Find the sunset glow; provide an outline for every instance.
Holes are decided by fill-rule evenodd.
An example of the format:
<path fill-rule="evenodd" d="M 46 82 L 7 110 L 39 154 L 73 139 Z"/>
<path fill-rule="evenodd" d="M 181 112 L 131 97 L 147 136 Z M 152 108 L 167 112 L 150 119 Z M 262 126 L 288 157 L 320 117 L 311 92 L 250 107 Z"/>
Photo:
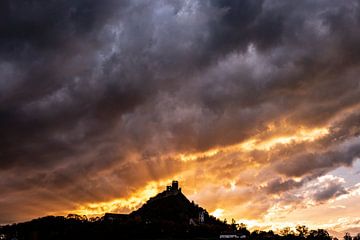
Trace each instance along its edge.
<path fill-rule="evenodd" d="M 44 216 L 75 214 L 101 218 L 106 213 L 129 213 L 141 207 L 147 200 L 163 191 L 172 180 L 177 180 L 185 197 L 217 218 L 246 224 L 249 229 L 277 230 L 302 224 L 312 228 L 326 228 L 332 235 L 340 237 L 347 231 L 354 235 L 360 231 L 360 2 L 355 0 L 339 1 L 305 0 L 297 2 L 282 0 L 254 0 L 130 1 L 96 0 L 26 1 L 4 0 L 0 5 L 0 114 L 0 225 L 27 221 Z"/>
<path fill-rule="evenodd" d="M 77 209 L 71 211 L 71 213 L 81 215 L 85 215 L 91 217 L 102 216 L 104 212 L 120 212 L 127 213 L 138 208 L 148 200 L 159 192 L 163 190 L 164 185 L 171 181 L 171 180 L 156 182 L 151 182 L 147 184 L 144 188 L 132 193 L 130 197 L 126 198 L 122 198 L 111 200 L 113 201 L 105 202 L 91 203 L 81 206 Z"/>
<path fill-rule="evenodd" d="M 262 140 L 257 138 L 251 139 L 239 144 L 232 145 L 228 146 L 211 149 L 204 152 L 201 152 L 189 154 L 179 154 L 177 157 L 184 161 L 184 162 L 198 160 L 196 159 L 203 158 L 212 157 L 220 153 L 224 153 L 240 151 L 246 152 L 255 151 L 253 150 L 269 151 L 277 145 L 288 144 L 295 144 L 303 142 L 311 142 L 323 137 L 329 133 L 327 128 L 318 128 L 309 130 L 302 129 L 298 131 L 295 131 L 293 135 L 279 136 L 275 136 L 269 139 Z"/>
<path fill-rule="evenodd" d="M 223 213 L 225 211 L 222 209 L 216 209 L 216 210 L 210 213 L 212 215 L 217 218 L 222 218 L 223 217 Z"/>

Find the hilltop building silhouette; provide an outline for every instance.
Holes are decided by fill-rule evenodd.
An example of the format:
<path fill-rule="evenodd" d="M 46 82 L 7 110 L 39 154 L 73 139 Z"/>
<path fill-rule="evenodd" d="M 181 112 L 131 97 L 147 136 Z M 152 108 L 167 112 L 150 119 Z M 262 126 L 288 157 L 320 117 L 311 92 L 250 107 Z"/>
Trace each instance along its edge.
<path fill-rule="evenodd" d="M 181 188 L 179 188 L 179 186 L 178 181 L 173 180 L 171 185 L 168 185 L 166 188 L 166 190 L 160 193 L 155 196 L 150 198 L 147 202 L 148 203 L 171 196 L 175 196 L 179 194 L 181 194 Z"/>
<path fill-rule="evenodd" d="M 181 188 L 179 188 L 179 182 L 175 180 L 173 180 L 171 185 L 166 186 L 166 190 L 149 199 L 146 204 L 151 203 L 158 200 L 166 198 L 170 196 L 175 196 L 181 193 Z M 129 220 L 130 218 L 130 214 L 109 213 L 105 213 L 104 218 L 105 222 L 106 221 L 114 222 L 112 221 L 121 222 L 125 222 Z"/>
<path fill-rule="evenodd" d="M 181 188 L 179 189 L 178 181 L 173 180 L 172 183 L 172 185 L 167 186 L 166 190 L 169 191 L 181 191 Z"/>
<path fill-rule="evenodd" d="M 193 202 L 190 202 L 184 194 L 183 194 L 178 181 L 173 180 L 171 185 L 166 186 L 165 190 L 152 197 L 139 209 L 129 214 L 106 213 L 104 216 L 104 221 L 116 222 L 120 222 L 124 223 L 130 221 L 136 220 L 149 222 L 160 221 L 173 221 L 185 223 L 192 225 L 204 224 L 209 217 L 208 213 L 205 209 L 201 208 Z"/>
<path fill-rule="evenodd" d="M 5 228 L 0 228 L 0 237 L 5 236 L 6 240 L 16 236 L 19 230 L 19 239 L 47 240 L 52 239 L 56 240 L 63 239 L 114 239 L 120 237 L 123 239 L 170 239 L 179 239 L 191 239 L 196 236 L 208 237 L 210 236 L 215 237 L 231 228 L 230 226 L 212 216 L 203 208 L 188 199 L 182 192 L 178 181 L 172 181 L 171 185 L 166 186 L 164 190 L 151 198 L 138 209 L 128 214 L 107 213 L 101 218 L 90 220 L 83 216 L 76 215 L 68 217 L 58 216 L 50 216 L 33 220 L 29 222 L 21 224 L 8 226 Z"/>

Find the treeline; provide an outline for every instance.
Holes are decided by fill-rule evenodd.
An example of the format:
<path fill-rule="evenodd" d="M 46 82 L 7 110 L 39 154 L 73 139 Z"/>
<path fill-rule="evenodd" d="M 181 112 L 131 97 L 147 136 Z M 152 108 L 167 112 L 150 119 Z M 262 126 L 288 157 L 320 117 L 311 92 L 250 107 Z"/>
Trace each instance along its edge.
<path fill-rule="evenodd" d="M 11 240 L 15 239 L 20 240 L 75 240 L 84 239 L 88 240 L 97 239 L 162 239 L 188 239 L 200 237 L 211 239 L 217 239 L 219 234 L 227 229 L 228 225 L 217 220 L 217 224 L 205 224 L 193 226 L 188 224 L 180 224 L 173 221 L 163 220 L 165 221 L 153 221 L 143 220 L 136 218 L 124 222 L 118 221 L 108 221 L 103 218 L 89 218 L 73 214 L 66 217 L 58 216 L 50 216 L 37 219 L 28 222 L 15 224 L 4 226 L 0 228 L 0 239 Z"/>
<path fill-rule="evenodd" d="M 107 221 L 103 218 L 89 218 L 82 216 L 72 214 L 66 217 L 58 216 L 50 216 L 33 220 L 29 222 L 9 225 L 0 227 L 0 240 L 7 240 L 13 239 L 24 240 L 42 240 L 85 239 L 89 240 L 94 239 L 201 239 L 219 239 L 220 234 L 235 234 L 242 239 L 255 240 L 336 240 L 324 229 L 310 230 L 305 226 L 297 226 L 294 231 L 289 228 L 285 228 L 277 233 L 270 231 L 249 231 L 244 224 L 237 224 L 233 220 L 231 224 L 219 221 L 197 225 L 181 224 L 171 221 L 157 221 L 153 222 L 138 220 L 124 223 L 116 221 Z M 360 235 L 353 237 L 346 233 L 343 240 L 360 240 Z"/>
<path fill-rule="evenodd" d="M 252 240 L 273 240 L 271 239 L 278 240 L 339 240 L 339 239 L 330 235 L 327 230 L 321 229 L 311 230 L 307 227 L 303 225 L 297 225 L 294 231 L 290 227 L 286 227 L 277 233 L 271 230 L 265 231 L 256 230 L 252 232 L 248 231 L 245 224 L 236 224 L 233 219 L 230 228 L 239 235 L 245 235 L 247 239 Z M 343 236 L 343 240 L 360 240 L 360 233 L 353 237 L 349 234 L 351 233 L 347 233 Z"/>

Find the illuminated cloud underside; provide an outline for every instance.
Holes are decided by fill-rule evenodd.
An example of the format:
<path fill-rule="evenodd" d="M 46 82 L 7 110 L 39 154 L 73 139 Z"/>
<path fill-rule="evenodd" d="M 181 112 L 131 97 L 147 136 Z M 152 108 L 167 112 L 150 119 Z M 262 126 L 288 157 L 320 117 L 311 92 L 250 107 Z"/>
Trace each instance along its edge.
<path fill-rule="evenodd" d="M 314 228 L 325 227 L 333 231 L 360 230 L 359 216 L 355 214 L 359 208 L 360 156 L 360 86 L 358 78 L 360 71 L 360 7 L 358 1 L 305 1 L 295 3 L 290 1 L 222 1 L 218 0 L 200 1 L 73 1 L 67 0 L 53 2 L 5 0 L 0 3 L 0 149 L 0 224 L 22 221 L 49 214 L 65 214 L 69 212 L 94 216 L 109 212 L 130 212 L 161 190 L 173 179 L 179 180 L 186 195 L 219 218 L 235 219 L 253 228 L 274 229 L 302 223 Z"/>

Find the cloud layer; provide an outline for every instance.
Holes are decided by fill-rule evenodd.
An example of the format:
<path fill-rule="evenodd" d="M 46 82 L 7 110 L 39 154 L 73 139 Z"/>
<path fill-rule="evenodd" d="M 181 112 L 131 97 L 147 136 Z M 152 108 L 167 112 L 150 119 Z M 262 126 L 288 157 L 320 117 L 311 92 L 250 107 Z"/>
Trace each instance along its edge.
<path fill-rule="evenodd" d="M 306 201 L 311 200 L 313 204 L 323 204 L 342 195 L 351 195 L 347 182 L 327 173 L 343 166 L 351 167 L 360 156 L 359 125 L 360 84 L 358 80 L 360 55 L 360 6 L 358 1 L 303 1 L 299 3 L 284 1 L 117 1 L 67 0 L 42 2 L 9 0 L 0 2 L 0 197 L 0 223 L 19 221 L 54 212 L 72 210 L 87 204 L 128 198 L 149 183 L 179 177 L 192 197 L 210 209 L 232 207 L 237 218 L 261 219 L 278 207 L 290 204 L 306 207 Z M 306 188 L 307 194 L 297 197 Z"/>

